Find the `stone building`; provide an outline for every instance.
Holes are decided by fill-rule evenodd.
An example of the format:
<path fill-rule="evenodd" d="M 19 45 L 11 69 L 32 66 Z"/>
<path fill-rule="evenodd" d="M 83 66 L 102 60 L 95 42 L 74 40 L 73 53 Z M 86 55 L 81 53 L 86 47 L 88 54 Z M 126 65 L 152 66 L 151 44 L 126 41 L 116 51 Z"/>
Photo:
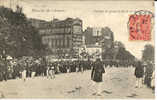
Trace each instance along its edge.
<path fill-rule="evenodd" d="M 114 38 L 113 33 L 110 29 L 111 28 L 106 27 L 102 28 L 104 27 L 86 27 L 88 28 L 84 31 L 85 41 L 86 46 L 88 47 L 88 45 L 91 45 L 97 47 L 99 45 L 99 49 L 101 46 L 102 59 L 103 57 L 103 56 L 107 50 L 111 49 L 113 45 Z M 96 45 L 97 43 L 97 46 Z"/>
<path fill-rule="evenodd" d="M 78 56 L 79 48 L 82 44 L 82 20 L 78 18 L 68 18 L 64 20 L 54 19 L 53 20 L 49 22 L 43 21 L 38 21 L 38 23 L 34 22 L 33 24 L 37 26 L 38 26 L 39 32 L 42 36 L 42 43 L 46 45 L 51 49 L 53 54 L 60 57 L 71 56 L 76 57 Z"/>
<path fill-rule="evenodd" d="M 105 47 L 105 46 L 109 48 L 112 46 L 112 42 L 114 41 L 113 33 L 108 27 L 102 28 L 104 27 L 87 27 L 87 28 L 84 32 L 85 40 L 85 44 L 88 45 L 99 43 L 101 45 Z"/>

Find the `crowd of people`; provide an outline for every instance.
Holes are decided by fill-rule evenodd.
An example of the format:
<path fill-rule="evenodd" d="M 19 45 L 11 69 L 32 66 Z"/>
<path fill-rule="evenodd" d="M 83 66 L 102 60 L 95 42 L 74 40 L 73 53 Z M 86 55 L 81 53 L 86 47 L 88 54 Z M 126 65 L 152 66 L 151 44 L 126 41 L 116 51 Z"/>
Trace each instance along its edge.
<path fill-rule="evenodd" d="M 55 74 L 66 73 L 77 72 L 91 69 L 91 66 L 92 62 L 79 60 L 72 61 L 72 60 L 65 61 L 63 60 L 50 62 L 50 61 L 45 60 L 45 58 L 34 58 L 30 57 L 32 58 L 28 58 L 10 59 L 9 60 L 3 59 L 1 57 L 0 62 L 0 81 L 4 80 L 7 81 L 9 79 L 23 78 L 23 76 L 25 81 L 26 77 L 30 77 L 34 78 L 36 76 L 46 76 L 52 78 L 54 78 Z"/>
<path fill-rule="evenodd" d="M 106 63 L 106 65 L 99 59 L 97 59 L 93 65 L 92 70 L 91 76 L 91 80 L 92 80 L 96 83 L 97 87 L 96 95 L 101 95 L 101 84 L 103 80 L 103 74 L 105 73 L 105 69 L 104 69 L 103 65 L 107 66 L 110 65 L 111 68 L 113 66 L 118 67 L 119 65 L 120 64 L 121 66 L 125 66 L 127 69 L 129 65 L 130 66 L 135 67 L 135 71 L 134 74 L 136 77 L 135 89 L 136 88 L 142 88 L 142 85 L 145 84 L 147 85 L 145 86 L 152 88 L 154 93 L 155 85 L 155 66 L 152 61 L 146 61 L 148 62 L 141 61 L 139 60 L 134 62 L 134 64 L 126 63 L 127 62 L 123 63 L 117 63 L 118 62 L 114 63 L 112 61 L 112 64 L 116 64 L 117 65 L 112 65 Z"/>
<path fill-rule="evenodd" d="M 148 61 L 144 63 L 144 62 L 139 61 L 137 62 L 135 68 L 136 66 L 135 70 L 136 82 L 136 88 L 141 88 L 143 84 L 146 84 L 146 86 L 152 88 L 154 91 L 155 85 L 155 80 L 154 82 L 155 78 L 155 66 L 153 62 L 152 61 Z"/>
<path fill-rule="evenodd" d="M 8 79 L 12 79 L 21 78 L 25 81 L 27 77 L 29 77 L 33 78 L 37 76 L 44 76 L 51 79 L 55 78 L 55 74 L 67 73 L 78 72 L 85 72 L 83 71 L 92 69 L 95 64 L 95 61 L 89 60 L 86 61 L 82 60 L 65 60 L 51 61 L 47 61 L 44 57 L 42 58 L 24 57 L 16 59 L 11 58 L 13 59 L 0 58 L 0 81 L 7 81 Z M 140 61 L 134 63 L 127 61 L 109 61 L 105 60 L 107 61 L 101 61 L 101 64 L 105 67 L 126 67 L 126 68 L 130 66 L 135 67 L 135 75 L 137 79 L 137 87 L 139 87 L 140 88 L 142 83 L 147 85 L 149 87 L 153 88 L 155 87 L 152 81 L 154 81 L 154 71 L 155 69 L 154 64 L 148 61 L 147 63 L 144 63 Z"/>

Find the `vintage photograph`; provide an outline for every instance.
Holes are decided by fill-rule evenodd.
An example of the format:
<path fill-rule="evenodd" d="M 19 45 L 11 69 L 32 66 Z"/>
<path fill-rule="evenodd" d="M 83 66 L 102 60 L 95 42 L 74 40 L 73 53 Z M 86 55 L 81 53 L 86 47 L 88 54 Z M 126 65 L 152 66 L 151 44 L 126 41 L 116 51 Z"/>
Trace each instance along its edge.
<path fill-rule="evenodd" d="M 85 1 L 75 0 L 76 1 L 68 0 L 0 0 L 0 98 L 36 98 L 67 99 L 78 99 L 82 98 L 87 99 L 95 99 L 99 98 L 106 99 L 155 99 L 155 54 L 154 48 L 155 44 L 154 29 L 154 1 L 147 0 L 143 1 L 133 1 L 129 0 L 125 1 L 113 1 L 99 0 L 100 1 L 89 0 Z"/>

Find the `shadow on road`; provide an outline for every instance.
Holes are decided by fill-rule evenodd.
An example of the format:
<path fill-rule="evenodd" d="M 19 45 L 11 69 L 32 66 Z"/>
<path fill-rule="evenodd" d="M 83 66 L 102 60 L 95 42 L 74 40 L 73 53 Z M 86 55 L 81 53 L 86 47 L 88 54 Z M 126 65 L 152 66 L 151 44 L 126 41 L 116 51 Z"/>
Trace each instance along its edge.
<path fill-rule="evenodd" d="M 139 95 L 132 93 L 134 94 L 129 95 L 131 96 L 126 96 L 132 98 L 133 98 Z"/>
<path fill-rule="evenodd" d="M 103 90 L 102 93 L 112 94 L 113 93 L 106 90 Z"/>
<path fill-rule="evenodd" d="M 76 90 L 70 90 L 72 91 L 67 91 L 68 94 L 76 92 Z"/>
<path fill-rule="evenodd" d="M 4 94 L 1 92 L 0 93 L 0 99 L 5 98 Z"/>

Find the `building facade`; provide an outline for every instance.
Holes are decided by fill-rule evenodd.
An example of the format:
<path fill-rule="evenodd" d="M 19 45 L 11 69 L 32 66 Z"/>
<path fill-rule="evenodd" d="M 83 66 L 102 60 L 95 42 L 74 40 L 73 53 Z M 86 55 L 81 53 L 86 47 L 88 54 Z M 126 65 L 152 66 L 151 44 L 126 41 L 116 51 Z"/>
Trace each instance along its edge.
<path fill-rule="evenodd" d="M 85 40 L 85 44 L 88 45 L 92 45 L 98 43 L 103 46 L 106 47 L 110 48 L 112 44 L 113 40 L 114 42 L 113 32 L 107 27 L 102 28 L 104 27 L 87 27 L 87 28 L 84 32 Z"/>
<path fill-rule="evenodd" d="M 102 59 L 102 47 L 100 45 L 96 44 L 97 45 L 88 45 L 86 46 L 87 52 L 88 53 L 91 58 L 92 56 L 92 60 L 93 59 L 99 58 Z"/>
<path fill-rule="evenodd" d="M 104 57 L 106 51 L 111 49 L 113 45 L 114 38 L 113 36 L 113 32 L 109 29 L 111 28 L 105 27 L 87 27 L 87 28 L 84 32 L 85 39 L 85 43 L 87 47 L 91 45 L 93 45 L 93 46 L 97 44 L 98 46 L 99 44 L 99 47 L 95 46 L 95 47 L 100 48 L 101 46 L 101 51 L 102 57 L 103 59 L 103 55 Z"/>
<path fill-rule="evenodd" d="M 52 50 L 52 54 L 53 54 L 60 57 L 70 56 L 77 57 L 78 55 L 79 49 L 82 45 L 82 32 L 83 34 L 82 27 L 82 20 L 78 18 L 68 18 L 64 20 L 53 19 L 51 22 L 45 22 L 41 21 L 39 22 L 43 24 L 37 25 L 34 23 L 36 26 L 39 26 L 39 32 L 42 37 L 42 42 L 44 45 L 48 45 L 48 47 Z"/>

